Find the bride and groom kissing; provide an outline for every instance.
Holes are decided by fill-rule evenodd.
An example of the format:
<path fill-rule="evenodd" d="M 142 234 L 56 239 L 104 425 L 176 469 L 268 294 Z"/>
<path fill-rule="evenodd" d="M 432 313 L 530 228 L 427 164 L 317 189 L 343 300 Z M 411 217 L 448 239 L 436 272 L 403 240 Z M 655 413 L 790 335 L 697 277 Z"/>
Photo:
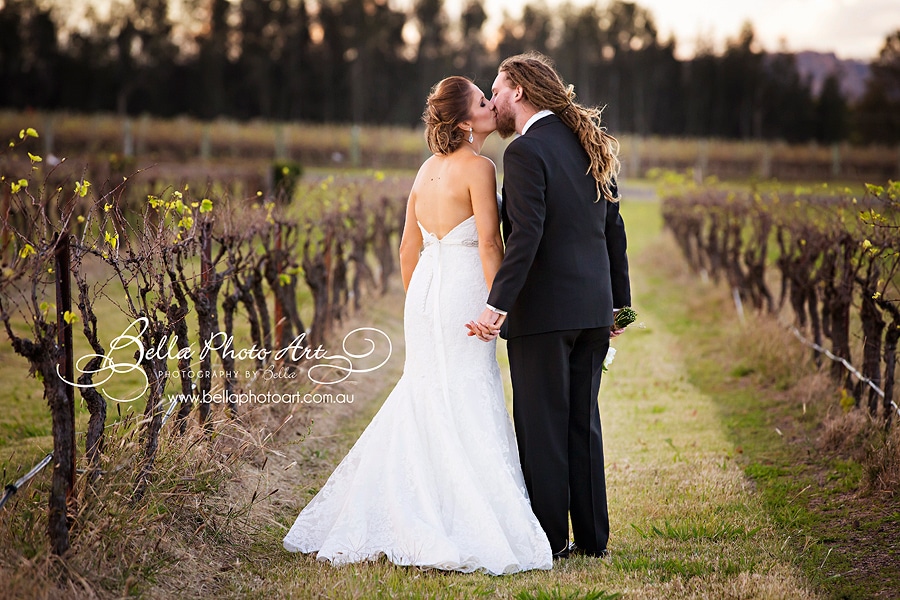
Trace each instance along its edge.
<path fill-rule="evenodd" d="M 430 91 L 423 116 L 431 156 L 420 167 L 410 193 L 400 251 L 405 300 L 404 323 L 406 354 L 403 374 L 374 418 L 319 492 L 300 513 L 284 539 L 284 547 L 339 564 L 386 558 L 396 564 L 500 575 L 532 569 L 551 569 L 555 559 L 577 554 L 605 556 L 609 525 L 598 397 L 603 363 L 611 339 L 623 331 L 613 327 L 615 310 L 631 305 L 625 231 L 617 200 L 618 143 L 600 125 L 600 110 L 579 105 L 546 56 L 531 53 L 510 57 L 501 64 L 488 99 L 471 80 L 456 76 L 445 78 Z M 486 138 L 496 130 L 503 138 L 518 134 L 504 152 L 502 198 L 498 207 L 495 164 L 479 153 Z M 508 414 L 495 350 L 498 334 L 507 340 L 515 430 Z M 574 542 L 569 539 L 570 517 Z"/>

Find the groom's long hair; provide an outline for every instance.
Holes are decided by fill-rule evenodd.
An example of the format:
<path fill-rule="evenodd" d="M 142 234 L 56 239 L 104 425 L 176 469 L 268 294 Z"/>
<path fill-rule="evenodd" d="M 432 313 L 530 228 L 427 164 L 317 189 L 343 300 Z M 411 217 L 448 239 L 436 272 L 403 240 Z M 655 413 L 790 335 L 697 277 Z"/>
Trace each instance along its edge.
<path fill-rule="evenodd" d="M 505 73 L 511 86 L 521 86 L 526 100 L 539 110 L 551 110 L 577 135 L 590 160 L 589 172 L 597 182 L 598 200 L 601 192 L 611 201 L 617 201 L 612 192 L 615 175 L 619 172 L 620 163 L 617 157 L 619 143 L 613 136 L 609 135 L 601 124 L 602 108 L 589 108 L 575 102 L 574 86 L 565 84 L 555 69 L 551 59 L 535 51 L 506 58 L 500 65 L 499 71 Z"/>

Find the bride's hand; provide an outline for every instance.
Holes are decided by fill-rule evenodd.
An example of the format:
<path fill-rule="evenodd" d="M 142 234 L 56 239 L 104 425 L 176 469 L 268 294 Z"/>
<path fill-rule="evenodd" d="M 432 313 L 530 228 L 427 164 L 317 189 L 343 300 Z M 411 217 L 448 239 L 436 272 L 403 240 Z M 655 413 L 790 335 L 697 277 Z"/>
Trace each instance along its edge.
<path fill-rule="evenodd" d="M 491 328 L 485 326 L 475 321 L 471 321 L 464 326 L 469 330 L 467 336 L 476 336 L 481 340 L 487 342 L 491 341 L 497 337 L 499 333 L 499 327 Z"/>
<path fill-rule="evenodd" d="M 611 329 L 610 332 L 610 339 L 613 339 L 618 336 L 622 334 L 625 330 L 625 328 L 620 328 L 622 329 Z"/>
<path fill-rule="evenodd" d="M 471 321 L 465 325 L 469 331 L 468 335 L 472 336 L 476 336 L 483 341 L 487 342 L 495 339 L 498 335 L 502 324 L 505 319 L 505 316 L 486 308 L 480 316 L 477 321 Z"/>

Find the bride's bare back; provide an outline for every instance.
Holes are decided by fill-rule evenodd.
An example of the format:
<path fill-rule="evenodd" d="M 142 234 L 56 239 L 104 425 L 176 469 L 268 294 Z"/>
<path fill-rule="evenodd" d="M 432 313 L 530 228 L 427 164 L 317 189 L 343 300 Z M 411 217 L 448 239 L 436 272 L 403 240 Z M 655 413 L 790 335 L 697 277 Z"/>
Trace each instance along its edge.
<path fill-rule="evenodd" d="M 459 224 L 474 215 L 485 278 L 489 288 L 502 259 L 503 249 L 499 228 L 496 188 L 496 168 L 491 160 L 475 153 L 471 148 L 462 147 L 447 155 L 435 155 L 425 161 L 419 170 L 409 196 L 406 220 L 400 249 L 401 271 L 405 290 L 408 286 L 423 243 L 422 236 L 416 221 L 428 232 L 442 238 Z"/>
<path fill-rule="evenodd" d="M 448 156 L 435 155 L 428 159 L 421 167 L 411 192 L 414 200 L 411 204 L 414 209 L 416 218 L 426 230 L 441 238 L 452 230 L 455 226 L 469 218 L 474 214 L 470 192 L 473 162 L 486 160 L 466 149 L 462 149 Z"/>

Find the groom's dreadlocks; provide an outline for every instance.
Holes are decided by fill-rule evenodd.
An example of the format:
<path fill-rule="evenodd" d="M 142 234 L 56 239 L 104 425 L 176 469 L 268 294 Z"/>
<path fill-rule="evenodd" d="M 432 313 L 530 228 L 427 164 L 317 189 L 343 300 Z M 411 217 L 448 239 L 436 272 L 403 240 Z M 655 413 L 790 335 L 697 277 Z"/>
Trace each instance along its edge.
<path fill-rule="evenodd" d="M 601 190 L 608 199 L 615 201 L 612 193 L 613 179 L 619 170 L 620 165 L 617 155 L 620 146 L 616 138 L 606 133 L 601 123 L 602 108 L 588 108 L 574 101 L 575 96 L 573 84 L 566 86 L 548 57 L 535 51 L 506 58 L 499 67 L 500 72 L 505 72 L 511 86 L 521 86 L 526 100 L 539 110 L 546 109 L 555 113 L 578 137 L 590 160 L 589 172 L 596 181 L 599 201 Z"/>

